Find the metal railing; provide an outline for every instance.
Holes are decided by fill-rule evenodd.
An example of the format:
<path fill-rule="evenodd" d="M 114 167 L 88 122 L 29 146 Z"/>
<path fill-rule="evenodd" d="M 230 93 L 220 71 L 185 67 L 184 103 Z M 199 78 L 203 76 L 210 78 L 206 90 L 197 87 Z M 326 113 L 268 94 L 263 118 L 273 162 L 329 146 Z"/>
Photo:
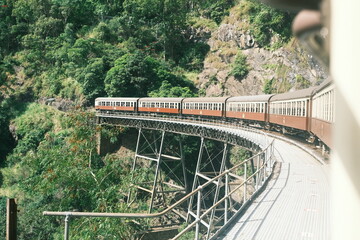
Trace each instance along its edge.
<path fill-rule="evenodd" d="M 197 195 L 196 215 L 192 214 L 193 220 L 189 225 L 173 238 L 173 240 L 177 239 L 194 227 L 196 228 L 194 239 L 199 239 L 201 226 L 207 228 L 205 239 L 209 239 L 213 238 L 220 233 L 223 228 L 230 223 L 233 218 L 240 212 L 253 200 L 253 196 L 257 195 L 271 175 L 274 163 L 274 153 L 273 140 L 269 146 L 259 153 L 234 166 L 196 188 L 192 193 Z M 212 183 L 216 183 L 216 184 L 224 187 L 225 192 L 220 200 L 216 201 L 211 207 L 205 210 L 202 209 L 200 200 L 204 189 Z M 249 175 L 247 170 L 249 165 L 254 159 L 256 162 L 256 169 L 253 173 Z M 242 201 L 234 200 L 240 192 L 239 191 L 242 187 Z M 252 185 L 255 187 L 255 191 L 251 192 L 248 187 Z M 236 174 L 239 169 L 241 169 L 243 173 L 242 175 Z M 213 230 L 218 227 L 218 231 L 214 233 Z M 233 179 L 242 180 L 242 182 L 240 183 Z M 216 211 L 217 218 L 215 219 L 214 211 Z M 221 205 L 223 205 L 221 209 L 217 209 Z M 234 186 L 231 190 L 231 185 Z"/>
<path fill-rule="evenodd" d="M 68 240 L 70 231 L 69 224 L 71 217 L 99 217 L 122 218 L 157 218 L 166 215 L 186 201 L 192 202 L 196 198 L 196 204 L 192 205 L 188 210 L 188 225 L 178 234 L 173 239 L 178 239 L 184 234 L 195 228 L 194 239 L 200 239 L 203 233 L 203 239 L 212 239 L 216 237 L 240 212 L 245 209 L 262 188 L 271 175 L 274 163 L 274 140 L 258 153 L 251 157 L 218 174 L 204 183 L 198 186 L 178 201 L 167 208 L 157 213 L 111 213 L 89 212 L 64 212 L 44 211 L 43 216 L 65 216 L 65 222 L 64 239 Z M 261 131 L 236 124 L 229 124 L 228 123 L 202 119 L 195 123 L 209 124 L 220 128 L 224 127 L 239 128 L 245 130 L 250 134 L 253 134 L 254 139 L 261 138 L 266 138 L 266 134 Z M 217 191 L 216 201 L 208 208 L 203 208 L 204 201 L 202 197 L 210 186 L 215 184 L 221 190 Z M 165 116 L 160 119 L 168 121 L 177 121 L 181 118 L 174 116 Z M 158 119 L 158 117 L 152 116 L 142 116 L 136 115 L 136 117 L 142 117 Z M 192 121 L 191 117 L 180 121 Z M 125 115 L 134 117 L 135 115 L 129 114 Z M 251 166 L 254 171 L 249 171 Z"/>
<path fill-rule="evenodd" d="M 71 217 L 100 217 L 123 218 L 155 218 L 160 217 L 168 213 L 181 204 L 197 196 L 196 215 L 191 215 L 193 220 L 188 222 L 188 226 L 172 239 L 177 239 L 190 230 L 195 226 L 195 234 L 194 239 L 199 239 L 202 228 L 206 227 L 206 234 L 205 239 L 210 239 L 216 236 L 235 216 L 244 209 L 253 198 L 260 190 L 267 180 L 271 175 L 274 162 L 275 162 L 273 140 L 268 146 L 259 153 L 224 171 L 220 174 L 201 185 L 172 205 L 160 212 L 151 214 L 145 213 L 110 213 L 88 212 L 62 212 L 44 211 L 43 216 L 65 216 L 65 221 L 64 240 L 69 239 L 69 222 Z M 221 198 L 211 207 L 207 209 L 202 209 L 200 200 L 204 190 L 210 185 L 215 183 L 225 188 L 225 192 Z M 249 164 L 256 162 L 256 171 L 249 175 L 247 175 Z M 243 201 L 236 200 L 238 194 L 241 187 Z M 249 186 L 254 186 L 254 191 L 249 190 Z M 223 210 L 223 214 L 219 214 L 219 210 Z M 215 227 L 219 229 L 214 234 Z M 238 174 L 241 169 L 242 175 Z M 222 205 L 222 209 L 217 208 Z"/>
<path fill-rule="evenodd" d="M 249 125 L 241 123 L 235 121 L 231 122 L 228 122 L 223 119 L 219 118 L 209 118 L 197 117 L 185 115 L 177 115 L 161 114 L 147 113 L 125 112 L 116 112 L 110 111 L 107 113 L 101 112 L 97 112 L 97 117 L 102 118 L 141 120 L 153 121 L 167 123 L 173 123 L 180 124 L 183 126 L 207 126 L 208 129 L 212 129 L 216 131 L 225 131 L 229 132 L 229 129 L 231 129 L 231 133 L 239 133 L 238 136 L 246 139 L 253 142 L 257 145 L 262 149 L 266 147 L 269 143 L 267 136 L 268 134 L 261 130 L 257 129 L 261 127 L 257 124 Z M 264 144 L 264 139 L 266 140 Z M 184 133 L 187 134 L 190 132 Z M 210 136 L 206 136 L 207 138 Z"/>

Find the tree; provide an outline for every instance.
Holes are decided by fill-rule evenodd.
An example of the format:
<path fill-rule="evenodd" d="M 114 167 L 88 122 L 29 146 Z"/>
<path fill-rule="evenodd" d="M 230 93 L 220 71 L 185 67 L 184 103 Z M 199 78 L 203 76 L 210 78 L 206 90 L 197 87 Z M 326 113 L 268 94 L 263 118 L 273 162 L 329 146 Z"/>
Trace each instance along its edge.
<path fill-rule="evenodd" d="M 193 91 L 191 91 L 189 87 L 172 86 L 169 82 L 165 80 L 162 84 L 158 90 L 155 90 L 149 93 L 149 96 L 152 97 L 195 97 L 195 95 Z"/>
<path fill-rule="evenodd" d="M 147 90 L 152 88 L 151 83 L 152 78 L 154 74 L 147 61 L 144 57 L 139 51 L 134 54 L 126 54 L 120 58 L 115 62 L 115 66 L 109 70 L 106 76 L 105 81 L 105 90 L 109 96 L 115 96 L 119 97 L 126 96 L 147 96 Z"/>
<path fill-rule="evenodd" d="M 248 74 L 249 70 L 249 66 L 246 61 L 246 56 L 240 51 L 239 51 L 235 58 L 235 60 L 233 64 L 232 65 L 232 69 L 229 74 L 233 76 L 238 79 L 243 79 Z"/>
<path fill-rule="evenodd" d="M 97 97 L 104 96 L 105 94 L 104 85 L 105 73 L 105 69 L 104 62 L 102 58 L 95 58 L 90 60 L 90 62 L 84 69 L 80 76 L 78 81 L 82 84 L 83 92 L 83 93 L 88 101 L 93 102 L 93 100 Z"/>

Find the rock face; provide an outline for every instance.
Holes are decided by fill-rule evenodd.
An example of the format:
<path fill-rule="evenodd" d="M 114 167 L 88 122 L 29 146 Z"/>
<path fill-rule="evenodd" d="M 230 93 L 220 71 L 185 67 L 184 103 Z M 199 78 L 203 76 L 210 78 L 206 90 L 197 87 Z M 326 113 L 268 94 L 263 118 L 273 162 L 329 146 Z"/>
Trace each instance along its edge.
<path fill-rule="evenodd" d="M 72 110 L 75 108 L 75 104 L 73 101 L 65 99 L 59 98 L 41 98 L 37 101 L 41 104 L 51 106 L 56 109 L 60 111 L 67 112 Z"/>
<path fill-rule="evenodd" d="M 252 36 L 247 32 L 239 31 L 237 30 L 235 25 L 229 24 L 222 24 L 216 32 L 216 39 L 221 41 L 230 43 L 231 45 L 235 45 L 241 49 L 245 49 L 254 47 L 255 42 Z"/>
<path fill-rule="evenodd" d="M 233 19 L 227 23 L 221 24 L 217 30 L 213 31 L 207 43 L 210 47 L 210 50 L 204 61 L 204 69 L 198 76 L 198 85 L 199 89 L 204 89 L 202 94 L 208 96 L 228 96 L 251 95 L 262 94 L 265 82 L 273 79 L 274 85 L 278 92 L 285 92 L 291 90 L 299 89 L 314 85 L 328 77 L 325 73 L 312 57 L 308 55 L 300 48 L 295 40 L 290 41 L 286 46 L 273 51 L 258 46 L 253 37 L 246 29 L 241 29 L 242 19 Z M 230 74 L 235 57 L 240 50 L 246 56 L 250 71 L 246 77 L 242 79 L 237 79 Z M 276 42 L 276 35 L 272 40 Z M 230 11 L 230 18 L 233 17 Z"/>

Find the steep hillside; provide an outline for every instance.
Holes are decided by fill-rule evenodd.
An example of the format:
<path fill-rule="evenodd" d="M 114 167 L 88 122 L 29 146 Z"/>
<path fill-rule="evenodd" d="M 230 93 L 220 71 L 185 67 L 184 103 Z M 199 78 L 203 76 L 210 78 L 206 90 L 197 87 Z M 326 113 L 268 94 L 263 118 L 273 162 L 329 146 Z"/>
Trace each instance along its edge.
<path fill-rule="evenodd" d="M 271 30 L 270 33 L 271 37 L 269 42 L 266 46 L 259 44 L 257 39 L 253 30 L 254 26 L 249 19 L 250 14 L 246 11 L 246 1 L 242 1 L 242 3 L 231 9 L 228 18 L 227 16 L 217 29 L 211 32 L 211 36 L 206 43 L 210 45 L 210 50 L 205 58 L 203 71 L 198 76 L 197 83 L 198 89 L 204 89 L 201 94 L 208 96 L 219 96 L 252 95 L 274 92 L 285 92 L 291 90 L 305 88 L 316 84 L 326 78 L 326 74 L 310 55 L 302 50 L 295 39 L 281 40 L 282 36 Z M 243 56 L 244 62 L 242 68 L 247 69 L 248 73 L 244 74 L 246 76 L 237 76 L 232 74 L 234 67 L 239 63 L 236 63 L 237 56 Z"/>

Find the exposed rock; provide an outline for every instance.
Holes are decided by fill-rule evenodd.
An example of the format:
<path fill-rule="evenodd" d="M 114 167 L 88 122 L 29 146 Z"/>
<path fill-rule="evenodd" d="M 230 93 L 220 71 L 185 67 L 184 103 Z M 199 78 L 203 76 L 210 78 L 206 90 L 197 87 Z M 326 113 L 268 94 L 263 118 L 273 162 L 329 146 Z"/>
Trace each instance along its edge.
<path fill-rule="evenodd" d="M 232 41 L 237 44 L 235 45 L 241 49 L 245 49 L 250 48 L 254 46 L 255 42 L 253 38 L 249 33 L 245 31 L 238 31 L 235 25 L 227 24 L 221 24 L 219 28 L 214 34 L 215 34 L 217 39 L 223 42 L 228 42 Z"/>
<path fill-rule="evenodd" d="M 74 109 L 75 105 L 76 104 L 72 101 L 67 99 L 57 98 L 47 98 L 43 97 L 45 98 L 41 98 L 37 101 L 41 104 L 51 106 L 60 111 L 66 112 Z"/>
<path fill-rule="evenodd" d="M 230 19 L 232 20 L 220 25 L 218 29 L 213 32 L 208 42 L 210 50 L 204 62 L 204 69 L 198 76 L 198 85 L 199 89 L 204 89 L 205 96 L 222 96 L 253 95 L 262 94 L 264 83 L 271 79 L 275 79 L 275 86 L 280 93 L 292 89 L 303 88 L 306 84 L 310 85 L 314 85 L 327 77 L 327 75 L 311 56 L 306 53 L 300 48 L 295 40 L 293 40 L 285 46 L 274 51 L 259 47 L 256 43 L 253 37 L 247 30 L 241 29 L 242 23 L 242 19 Z M 247 56 L 247 61 L 250 70 L 247 76 L 243 79 L 237 79 L 229 74 L 238 51 L 240 51 Z M 271 41 L 279 41 L 279 37 L 274 35 Z M 230 17 L 237 15 L 230 13 Z M 299 83 L 300 79 L 304 82 Z"/>
<path fill-rule="evenodd" d="M 16 143 L 18 140 L 18 136 L 16 132 L 17 128 L 16 130 L 16 125 L 14 124 L 10 124 L 9 127 L 9 132 L 10 132 L 12 136 Z"/>

